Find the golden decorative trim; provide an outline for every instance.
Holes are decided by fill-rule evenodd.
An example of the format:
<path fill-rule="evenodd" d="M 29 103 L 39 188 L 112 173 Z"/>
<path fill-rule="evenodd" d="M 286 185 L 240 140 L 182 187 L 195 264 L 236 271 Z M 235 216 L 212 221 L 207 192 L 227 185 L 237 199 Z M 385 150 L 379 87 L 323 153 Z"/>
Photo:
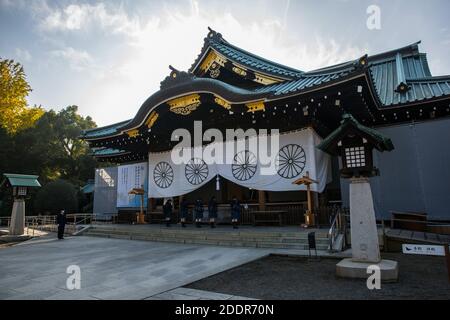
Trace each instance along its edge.
<path fill-rule="evenodd" d="M 254 112 L 261 111 L 265 111 L 265 106 L 263 101 L 256 101 L 258 102 L 254 102 L 246 104 L 247 108 L 248 108 L 247 112 Z"/>
<path fill-rule="evenodd" d="M 281 80 L 264 75 L 263 75 L 259 73 L 255 72 L 255 77 L 254 81 L 260 83 L 264 85 L 268 85 L 281 82 Z"/>
<path fill-rule="evenodd" d="M 134 129 L 132 130 L 126 132 L 126 133 L 129 137 L 134 138 L 138 136 L 139 136 L 139 131 L 138 129 Z"/>
<path fill-rule="evenodd" d="M 205 72 L 210 69 L 211 66 L 215 63 L 222 67 L 224 67 L 227 60 L 226 58 L 216 53 L 215 51 L 211 50 L 200 65 L 200 70 L 204 72 Z"/>
<path fill-rule="evenodd" d="M 225 100 L 217 96 L 216 95 L 214 100 L 216 103 L 217 104 L 228 110 L 231 109 L 231 104 Z"/>
<path fill-rule="evenodd" d="M 198 94 L 192 94 L 182 97 L 178 98 L 168 101 L 168 103 L 170 107 L 170 111 L 174 112 L 174 113 L 182 115 L 189 115 L 193 110 L 194 112 L 201 103 L 200 100 L 200 95 Z"/>
<path fill-rule="evenodd" d="M 150 128 L 154 125 L 154 124 L 158 118 L 159 116 L 159 114 L 154 111 L 150 114 L 150 115 L 146 122 L 145 123 L 149 129 Z"/>
<path fill-rule="evenodd" d="M 246 69 L 235 66 L 233 66 L 232 69 L 232 71 L 241 76 L 245 77 L 247 74 Z"/>

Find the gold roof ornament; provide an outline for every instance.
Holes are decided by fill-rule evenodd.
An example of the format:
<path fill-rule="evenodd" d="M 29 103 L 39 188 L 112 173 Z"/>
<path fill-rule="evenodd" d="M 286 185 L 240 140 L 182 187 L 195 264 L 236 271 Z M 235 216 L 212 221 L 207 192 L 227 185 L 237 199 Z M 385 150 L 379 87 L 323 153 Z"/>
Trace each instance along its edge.
<path fill-rule="evenodd" d="M 254 81 L 261 84 L 266 85 L 268 85 L 281 82 L 281 80 L 280 80 L 255 72 L 255 77 Z"/>
<path fill-rule="evenodd" d="M 247 103 L 246 106 L 248 108 L 247 112 L 254 112 L 261 111 L 265 111 L 265 106 L 263 101 L 256 101 L 258 102 Z"/>
<path fill-rule="evenodd" d="M 153 126 L 157 119 L 158 119 L 159 115 L 157 112 L 153 111 L 150 115 L 145 123 L 146 125 L 149 129 Z"/>
<path fill-rule="evenodd" d="M 198 106 L 200 106 L 201 103 L 199 94 L 193 94 L 185 96 L 179 98 L 173 99 L 167 102 L 169 104 L 170 110 L 170 111 L 180 115 L 188 115 L 192 112 L 196 110 Z"/>
<path fill-rule="evenodd" d="M 226 109 L 229 110 L 231 109 L 231 103 L 230 103 L 223 99 L 217 96 L 215 96 L 214 100 L 216 104 L 219 104 L 217 105 L 221 106 Z"/>
<path fill-rule="evenodd" d="M 137 129 L 132 129 L 134 130 L 130 130 L 125 133 L 131 138 L 134 138 L 138 136 L 139 136 L 139 130 Z"/>
<path fill-rule="evenodd" d="M 233 72 L 234 72 L 239 75 L 243 77 L 245 77 L 247 74 L 246 69 L 235 66 L 232 67 Z"/>
<path fill-rule="evenodd" d="M 200 66 L 200 70 L 204 72 L 208 71 L 214 63 L 215 64 L 217 65 L 213 68 L 216 69 L 219 67 L 224 67 L 227 60 L 224 56 L 220 55 L 215 51 L 211 50 L 207 55 Z"/>

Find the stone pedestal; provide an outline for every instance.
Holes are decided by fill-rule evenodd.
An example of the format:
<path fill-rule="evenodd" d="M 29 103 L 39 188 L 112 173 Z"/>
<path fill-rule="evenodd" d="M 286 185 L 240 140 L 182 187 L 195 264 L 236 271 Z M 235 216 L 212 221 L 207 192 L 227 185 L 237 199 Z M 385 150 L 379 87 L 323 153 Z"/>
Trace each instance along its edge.
<path fill-rule="evenodd" d="M 24 199 L 15 199 L 13 206 L 11 218 L 11 221 L 9 229 L 9 234 L 12 235 L 20 235 L 24 234 L 25 220 L 25 203 Z"/>
<path fill-rule="evenodd" d="M 351 230 L 352 258 L 343 260 L 336 265 L 336 274 L 341 277 L 354 278 L 368 278 L 367 267 L 371 265 L 376 265 L 380 268 L 382 281 L 396 281 L 398 278 L 398 266 L 397 262 L 389 260 L 381 260 L 375 214 L 371 189 L 368 178 L 352 178 L 350 185 L 350 220 Z"/>
<path fill-rule="evenodd" d="M 381 281 L 386 282 L 394 282 L 398 280 L 398 264 L 396 261 L 388 260 L 381 260 L 377 263 L 361 262 L 354 262 L 351 258 L 347 258 L 340 261 L 336 266 L 336 272 L 337 276 L 347 278 L 355 278 L 366 279 L 371 275 L 367 273 L 367 268 L 372 265 L 377 265 L 380 269 Z"/>
<path fill-rule="evenodd" d="M 352 259 L 353 261 L 377 263 L 381 260 L 379 246 L 378 236 L 376 224 L 375 214 L 371 189 L 368 178 L 352 178 L 350 185 L 350 218 L 351 232 L 352 254 Z"/>

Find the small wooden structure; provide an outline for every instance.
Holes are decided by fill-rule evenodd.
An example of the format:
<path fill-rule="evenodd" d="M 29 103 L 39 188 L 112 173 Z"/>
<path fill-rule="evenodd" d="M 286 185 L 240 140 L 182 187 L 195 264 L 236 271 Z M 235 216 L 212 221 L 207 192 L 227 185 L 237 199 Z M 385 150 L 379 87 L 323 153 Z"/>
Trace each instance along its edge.
<path fill-rule="evenodd" d="M 42 187 L 38 180 L 38 176 L 34 175 L 14 174 L 4 173 L 4 179 L 0 185 L 0 188 L 4 186 L 12 190 L 14 201 L 11 216 L 11 221 L 9 229 L 9 235 L 21 235 L 24 233 L 25 223 L 25 200 L 27 197 L 30 188 Z"/>
<path fill-rule="evenodd" d="M 307 171 L 305 175 L 299 179 L 293 182 L 293 184 L 300 185 L 306 185 L 307 191 L 307 203 L 308 207 L 306 212 L 305 215 L 305 227 L 310 227 L 315 225 L 315 222 L 313 210 L 313 202 L 311 192 L 311 184 L 316 183 L 318 183 L 318 181 L 313 179 L 309 177 L 309 172 Z"/>
<path fill-rule="evenodd" d="M 130 194 L 131 194 L 142 197 L 141 198 L 140 205 L 140 211 L 137 215 L 137 223 L 140 224 L 145 224 L 145 219 L 143 207 L 144 205 L 144 200 L 145 190 L 142 188 L 134 188 L 127 193 Z"/>

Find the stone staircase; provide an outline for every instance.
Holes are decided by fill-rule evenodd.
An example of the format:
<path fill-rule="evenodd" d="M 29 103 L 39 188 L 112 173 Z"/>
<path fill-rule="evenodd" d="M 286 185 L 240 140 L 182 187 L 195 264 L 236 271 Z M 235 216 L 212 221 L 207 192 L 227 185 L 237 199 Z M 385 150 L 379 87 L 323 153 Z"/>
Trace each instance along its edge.
<path fill-rule="evenodd" d="M 236 247 L 245 247 L 266 248 L 287 249 L 308 250 L 308 233 L 302 230 L 290 231 L 271 231 L 268 228 L 263 231 L 256 231 L 259 229 L 243 228 L 239 229 L 223 228 L 211 229 L 205 227 L 201 229 L 190 227 L 183 229 L 177 226 L 170 228 L 150 226 L 146 228 L 141 226 L 112 226 L 92 225 L 89 229 L 85 230 L 81 235 L 121 239 L 179 243 L 188 244 L 197 244 Z M 328 250 L 329 241 L 326 235 L 326 231 L 316 230 L 316 242 L 317 250 Z"/>

